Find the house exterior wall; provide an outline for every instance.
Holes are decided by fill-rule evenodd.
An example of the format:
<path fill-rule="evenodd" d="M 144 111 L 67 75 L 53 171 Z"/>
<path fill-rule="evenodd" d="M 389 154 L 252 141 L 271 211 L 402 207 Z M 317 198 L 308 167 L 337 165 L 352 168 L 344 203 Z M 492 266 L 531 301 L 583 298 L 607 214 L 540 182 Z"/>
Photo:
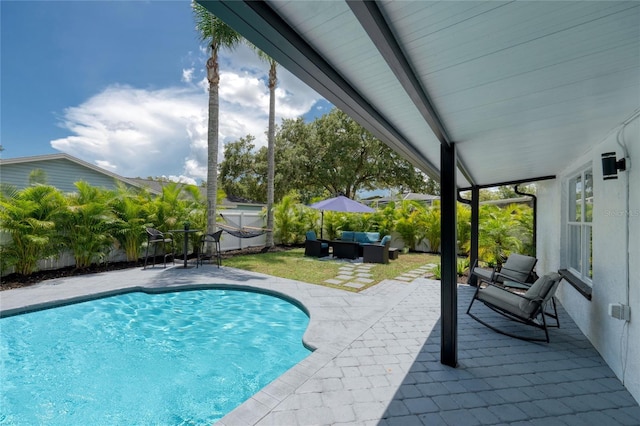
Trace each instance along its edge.
<path fill-rule="evenodd" d="M 592 299 L 588 300 L 566 281 L 561 282 L 557 295 L 563 306 L 636 400 L 640 402 L 640 119 L 636 118 L 624 130 L 624 140 L 631 160 L 628 172 L 619 172 L 617 180 L 602 180 L 601 153 L 615 151 L 618 159 L 623 158 L 623 151 L 616 141 L 617 128 L 605 140 L 574 161 L 553 180 L 538 183 L 538 236 L 537 251 L 539 259 L 537 270 L 539 274 L 567 267 L 566 217 L 569 193 L 567 180 L 585 166 L 590 165 L 593 171 L 593 262 Z M 631 305 L 631 320 L 627 322 L 610 317 L 607 310 L 612 302 Z"/>
<path fill-rule="evenodd" d="M 93 186 L 114 189 L 116 186 L 114 178 L 73 162 L 66 159 L 60 158 L 29 162 L 9 164 L 2 164 L 0 171 L 2 183 L 12 185 L 19 189 L 29 186 L 29 174 L 35 169 L 41 169 L 46 173 L 47 183 L 48 184 L 57 188 L 63 192 L 74 192 L 77 190 L 73 183 L 83 180 L 87 182 Z"/>

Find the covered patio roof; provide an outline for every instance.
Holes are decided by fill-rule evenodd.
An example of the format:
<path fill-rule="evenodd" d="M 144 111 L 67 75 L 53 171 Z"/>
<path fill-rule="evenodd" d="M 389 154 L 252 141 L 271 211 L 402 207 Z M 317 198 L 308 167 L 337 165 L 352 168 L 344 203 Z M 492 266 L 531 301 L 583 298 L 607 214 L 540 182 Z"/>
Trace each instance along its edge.
<path fill-rule="evenodd" d="M 395 1 L 300 1 L 268 0 L 263 2 L 235 1 L 199 1 L 206 7 L 332 103 L 338 106 L 433 178 L 439 179 L 440 145 L 455 143 L 458 160 L 458 187 L 485 186 L 501 182 L 524 181 L 555 175 L 572 159 L 603 139 L 640 105 L 640 3 L 633 1 L 557 2 Z"/>

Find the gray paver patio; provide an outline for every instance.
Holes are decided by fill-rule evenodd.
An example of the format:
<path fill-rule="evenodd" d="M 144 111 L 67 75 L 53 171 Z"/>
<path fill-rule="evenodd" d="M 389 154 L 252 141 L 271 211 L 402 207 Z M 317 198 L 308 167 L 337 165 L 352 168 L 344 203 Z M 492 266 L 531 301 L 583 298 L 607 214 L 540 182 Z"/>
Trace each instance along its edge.
<path fill-rule="evenodd" d="M 310 313 L 310 323 L 303 340 L 315 351 L 217 423 L 221 425 L 305 425 L 309 424 L 390 425 L 483 425 L 495 424 L 640 425 L 640 407 L 560 306 L 561 329 L 551 329 L 551 344 L 524 342 L 492 332 L 464 314 L 473 290 L 464 284 L 458 287 L 458 369 L 440 364 L 440 282 L 421 278 L 406 282 L 389 280 L 356 293 L 222 267 L 207 266 L 196 269 L 135 269 L 53 280 L 27 288 L 3 291 L 0 295 L 0 307 L 4 315 L 28 307 L 45 307 L 57 302 L 80 300 L 92 294 L 108 295 L 128 290 L 160 291 L 164 289 L 226 287 L 274 292 L 296 300 Z M 487 316 L 495 319 L 495 314 L 482 312 Z"/>

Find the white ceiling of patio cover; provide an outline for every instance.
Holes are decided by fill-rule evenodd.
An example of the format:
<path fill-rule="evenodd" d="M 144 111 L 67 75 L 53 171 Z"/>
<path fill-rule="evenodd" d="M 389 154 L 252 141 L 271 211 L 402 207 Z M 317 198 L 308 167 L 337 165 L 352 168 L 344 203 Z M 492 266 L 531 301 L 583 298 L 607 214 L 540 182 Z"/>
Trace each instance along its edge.
<path fill-rule="evenodd" d="M 571 160 L 602 140 L 640 106 L 640 3 L 611 1 L 504 2 L 454 1 L 383 1 L 378 4 L 387 22 L 458 150 L 458 157 L 478 185 L 555 175 Z M 391 123 L 411 146 L 437 167 L 440 162 L 440 143 L 345 1 L 282 1 L 274 0 L 267 3 L 387 120 Z M 458 186 L 468 186 L 469 182 L 459 173 Z M 414 157 L 414 162 L 428 170 L 428 163 Z M 330 93 L 320 93 L 335 102 Z"/>

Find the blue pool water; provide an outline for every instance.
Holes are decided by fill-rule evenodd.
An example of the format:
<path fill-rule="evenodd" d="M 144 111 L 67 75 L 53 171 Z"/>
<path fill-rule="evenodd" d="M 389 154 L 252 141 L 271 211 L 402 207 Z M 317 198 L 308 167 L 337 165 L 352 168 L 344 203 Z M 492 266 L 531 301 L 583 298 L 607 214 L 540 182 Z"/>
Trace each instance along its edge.
<path fill-rule="evenodd" d="M 0 424 L 35 425 L 197 425 L 215 422 L 308 355 L 310 351 L 302 345 L 302 336 L 308 324 L 308 316 L 296 306 L 279 298 L 258 293 L 227 290 L 205 290 L 157 294 L 133 293 L 0 319 Z"/>

